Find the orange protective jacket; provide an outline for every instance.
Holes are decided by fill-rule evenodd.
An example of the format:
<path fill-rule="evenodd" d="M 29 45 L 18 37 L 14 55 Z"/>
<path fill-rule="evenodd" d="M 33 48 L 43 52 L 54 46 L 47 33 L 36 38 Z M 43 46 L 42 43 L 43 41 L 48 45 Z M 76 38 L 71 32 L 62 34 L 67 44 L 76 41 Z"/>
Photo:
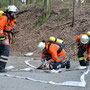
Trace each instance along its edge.
<path fill-rule="evenodd" d="M 87 59 L 90 60 L 90 44 L 89 46 L 90 43 L 87 44 L 83 46 L 84 45 L 80 42 L 80 38 L 81 38 L 83 34 L 81 34 L 77 37 L 76 42 L 78 46 L 78 44 L 81 45 L 86 49 L 88 49 L 88 54 Z"/>
<path fill-rule="evenodd" d="M 47 53 L 49 53 L 50 54 L 52 58 L 51 62 L 52 64 L 52 60 L 55 62 L 60 62 L 66 60 L 66 55 L 64 49 L 62 49 L 60 53 L 57 53 L 57 52 L 60 48 L 60 46 L 56 44 L 52 43 L 51 44 L 48 50 L 48 47 L 50 42 L 48 42 L 46 43 L 46 47 Z M 42 57 L 40 58 L 44 59 L 45 57 L 45 52 L 43 50 L 42 55 Z"/>
<path fill-rule="evenodd" d="M 1 17 L 0 18 L 0 37 L 4 36 L 5 38 L 4 42 L 5 40 L 5 45 L 11 45 L 12 40 L 12 36 L 13 30 L 15 25 L 16 19 L 10 20 L 10 17 L 8 17 L 4 15 Z"/>

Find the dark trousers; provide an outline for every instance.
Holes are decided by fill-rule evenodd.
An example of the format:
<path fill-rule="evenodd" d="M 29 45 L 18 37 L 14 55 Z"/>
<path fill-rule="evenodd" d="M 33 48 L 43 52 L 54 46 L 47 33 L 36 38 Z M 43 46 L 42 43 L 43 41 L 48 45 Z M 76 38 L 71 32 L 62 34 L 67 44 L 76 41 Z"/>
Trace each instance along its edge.
<path fill-rule="evenodd" d="M 84 54 L 86 50 L 87 49 L 82 46 L 81 45 L 78 49 L 78 53 L 77 54 L 78 58 L 84 57 Z M 84 58 L 83 60 L 79 60 L 79 62 L 81 66 L 85 66 L 86 64 Z"/>
<path fill-rule="evenodd" d="M 7 62 L 9 55 L 10 47 L 8 45 L 4 45 L 0 44 L 0 69 L 4 69 L 7 63 Z"/>
<path fill-rule="evenodd" d="M 70 61 L 68 60 L 64 60 L 66 61 L 58 62 L 53 63 L 53 69 L 65 68 L 65 67 L 69 69 L 70 67 Z"/>

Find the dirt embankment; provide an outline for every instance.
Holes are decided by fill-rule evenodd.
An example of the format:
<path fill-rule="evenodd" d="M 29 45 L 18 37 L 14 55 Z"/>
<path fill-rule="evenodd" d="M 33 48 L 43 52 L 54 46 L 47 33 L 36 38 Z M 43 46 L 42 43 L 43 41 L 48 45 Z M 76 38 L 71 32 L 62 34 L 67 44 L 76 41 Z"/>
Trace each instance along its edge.
<path fill-rule="evenodd" d="M 75 44 L 75 40 L 78 35 L 82 33 L 86 33 L 88 31 L 90 24 L 90 5 L 84 4 L 80 7 L 76 7 L 78 6 L 76 4 L 75 11 L 75 23 L 74 27 L 72 27 L 70 26 L 72 21 L 71 16 L 70 17 L 67 21 L 65 20 L 59 20 L 59 15 L 62 8 L 66 7 L 70 8 L 70 11 L 72 11 L 72 3 L 58 2 L 57 2 L 53 4 L 53 8 L 54 14 L 50 17 L 46 23 L 39 27 L 35 28 L 34 27 L 35 23 L 39 20 L 41 15 L 42 15 L 42 11 L 43 11 L 41 7 L 36 6 L 31 8 L 23 8 L 26 9 L 22 11 L 25 11 L 19 14 L 18 15 L 17 20 L 16 31 L 18 31 L 19 32 L 15 34 L 15 38 L 16 38 L 15 42 L 11 47 L 11 55 L 23 55 L 25 53 L 30 52 L 34 52 L 34 56 L 40 56 L 40 54 L 37 49 L 37 46 L 40 41 L 44 40 L 48 40 L 49 36 L 53 36 L 58 38 L 62 38 L 66 44 L 66 48 L 65 49 L 67 53 L 68 58 L 72 60 L 76 60 L 77 59 L 76 55 L 77 53 L 77 49 Z"/>

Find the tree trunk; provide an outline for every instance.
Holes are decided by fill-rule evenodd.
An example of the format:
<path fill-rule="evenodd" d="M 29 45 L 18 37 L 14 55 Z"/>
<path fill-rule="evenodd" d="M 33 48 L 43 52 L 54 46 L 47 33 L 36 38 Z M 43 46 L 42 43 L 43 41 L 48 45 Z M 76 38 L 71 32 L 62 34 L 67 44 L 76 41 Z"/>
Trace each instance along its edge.
<path fill-rule="evenodd" d="M 36 0 L 36 3 L 42 2 L 44 0 Z"/>
<path fill-rule="evenodd" d="M 51 5 L 52 1 L 53 0 L 44 0 L 44 11 L 49 14 L 51 13 L 52 9 L 52 3 Z"/>
<path fill-rule="evenodd" d="M 33 3 L 36 3 L 36 0 L 33 0 Z"/>
<path fill-rule="evenodd" d="M 75 19 L 74 14 L 75 4 L 75 0 L 73 0 L 73 11 L 72 22 L 72 26 L 71 24 L 72 28 L 74 25 L 74 21 Z"/>
<path fill-rule="evenodd" d="M 30 0 L 30 5 L 32 2 L 32 0 Z"/>
<path fill-rule="evenodd" d="M 29 3 L 29 0 L 26 0 L 26 5 L 30 4 Z"/>
<path fill-rule="evenodd" d="M 90 3 L 90 0 L 86 0 L 86 3 Z"/>
<path fill-rule="evenodd" d="M 9 4 L 12 5 L 14 4 L 14 0 L 9 0 Z"/>
<path fill-rule="evenodd" d="M 14 4 L 17 8 L 18 6 L 18 0 L 14 0 Z"/>
<path fill-rule="evenodd" d="M 29 0 L 29 4 L 34 3 L 38 2 L 36 1 L 38 0 Z"/>

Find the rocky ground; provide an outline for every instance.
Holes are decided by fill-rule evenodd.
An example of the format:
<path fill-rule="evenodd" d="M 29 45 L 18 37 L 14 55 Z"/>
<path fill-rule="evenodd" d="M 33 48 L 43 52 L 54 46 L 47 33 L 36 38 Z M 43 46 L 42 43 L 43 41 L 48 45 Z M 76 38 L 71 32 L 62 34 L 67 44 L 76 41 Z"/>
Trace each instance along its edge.
<path fill-rule="evenodd" d="M 17 17 L 17 23 L 16 28 L 15 41 L 13 45 L 12 43 L 11 49 L 11 53 L 9 54 L 14 55 L 21 56 L 26 53 L 29 52 L 34 52 L 34 55 L 32 56 L 40 56 L 40 54 L 37 49 L 37 46 L 40 41 L 44 40 L 48 40 L 50 35 L 58 38 L 62 38 L 66 44 L 66 49 L 65 47 L 67 54 L 68 58 L 72 60 L 77 60 L 77 55 L 76 57 L 77 52 L 76 43 L 75 45 L 75 40 L 78 35 L 82 33 L 86 33 L 89 29 L 90 23 L 90 4 L 82 4 L 82 5 L 78 7 L 77 3 L 75 6 L 75 25 L 72 27 L 71 28 L 72 16 L 71 14 L 67 20 L 61 20 L 60 21 L 59 16 L 61 12 L 62 8 L 69 8 L 70 12 L 72 12 L 72 3 L 68 2 L 56 2 L 54 3 L 53 4 L 53 12 L 54 12 L 51 16 L 46 23 L 39 27 L 34 28 L 35 23 L 39 20 L 42 14 L 43 9 L 39 6 L 41 5 L 37 5 L 33 7 L 24 7 L 24 9 L 21 9 Z"/>

